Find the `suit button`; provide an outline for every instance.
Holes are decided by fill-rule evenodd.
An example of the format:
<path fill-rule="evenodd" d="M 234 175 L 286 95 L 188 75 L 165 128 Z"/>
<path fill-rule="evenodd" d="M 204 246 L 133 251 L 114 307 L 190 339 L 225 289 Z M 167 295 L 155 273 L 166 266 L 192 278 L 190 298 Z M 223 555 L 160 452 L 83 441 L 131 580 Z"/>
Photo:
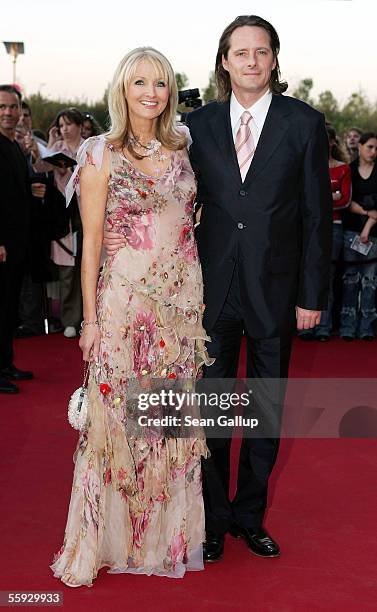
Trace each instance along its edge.
<path fill-rule="evenodd" d="M 245 229 L 243 228 L 245 227 L 243 223 L 238 223 L 237 227 L 238 227 L 239 230 Z"/>
<path fill-rule="evenodd" d="M 243 197 L 247 196 L 247 191 L 241 189 L 239 192 L 239 195 Z"/>

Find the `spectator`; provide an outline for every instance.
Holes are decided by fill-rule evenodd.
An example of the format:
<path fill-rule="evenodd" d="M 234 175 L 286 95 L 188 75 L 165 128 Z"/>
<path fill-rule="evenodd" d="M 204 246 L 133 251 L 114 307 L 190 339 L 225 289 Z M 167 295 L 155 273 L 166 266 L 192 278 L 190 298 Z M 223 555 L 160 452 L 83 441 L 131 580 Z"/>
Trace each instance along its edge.
<path fill-rule="evenodd" d="M 32 371 L 22 371 L 13 364 L 13 331 L 15 326 L 23 273 L 28 254 L 28 249 L 30 230 L 31 196 L 27 162 L 16 140 L 16 129 L 21 113 L 21 103 L 19 94 L 13 86 L 5 85 L 0 85 L 0 283 L 1 289 L 0 312 L 0 393 L 16 393 L 20 390 L 13 381 L 33 379 Z"/>
<path fill-rule="evenodd" d="M 348 131 L 345 136 L 345 145 L 349 158 L 350 162 L 354 160 L 358 157 L 358 145 L 360 137 L 362 133 L 360 129 L 356 127 L 351 127 Z"/>
<path fill-rule="evenodd" d="M 27 269 L 24 276 L 20 298 L 19 315 L 19 325 L 15 331 L 15 337 L 24 337 L 43 334 L 46 330 L 46 320 L 48 316 L 48 333 L 62 331 L 61 323 L 50 314 L 49 302 L 48 297 L 58 297 L 59 291 L 54 293 L 55 285 L 60 285 L 53 277 L 57 275 L 51 265 L 50 255 L 51 247 L 51 238 L 55 237 L 52 216 L 62 206 L 59 202 L 62 196 L 55 186 L 52 172 L 35 173 L 33 166 L 33 150 L 42 147 L 43 151 L 47 144 L 44 134 L 33 128 L 31 110 L 28 104 L 22 100 L 22 114 L 18 123 L 16 133 L 17 140 L 26 156 L 29 168 L 29 176 L 36 192 L 44 185 L 46 186 L 43 197 L 39 196 L 33 197 L 31 213 L 31 246 Z"/>
<path fill-rule="evenodd" d="M 369 218 L 377 219 L 377 211 L 372 209 L 368 210 L 364 207 L 364 202 L 368 197 L 377 194 L 377 167 L 375 162 L 377 157 L 377 134 L 373 132 L 368 132 L 361 135 L 358 146 L 359 157 L 351 163 L 352 183 L 352 202 L 350 208 L 344 213 L 344 259 L 346 263 L 343 279 L 343 292 L 340 333 L 342 338 L 349 341 L 357 337 L 366 340 L 374 340 L 373 324 L 377 317 L 375 302 L 375 296 L 377 284 L 377 225 L 372 226 L 369 233 L 369 245 L 364 244 L 359 238 Z M 368 246 L 368 252 L 359 252 Z"/>
<path fill-rule="evenodd" d="M 93 115 L 87 112 L 84 112 L 83 115 L 82 137 L 85 140 L 90 137 L 99 135 L 103 132 L 99 124 L 96 120 Z"/>
<path fill-rule="evenodd" d="M 44 146 L 46 146 L 46 141 L 42 132 L 38 130 L 33 129 L 32 122 L 32 114 L 30 106 L 24 101 L 22 101 L 22 114 L 20 118 L 19 125 L 23 125 L 26 130 L 32 133 L 35 140 Z"/>
<path fill-rule="evenodd" d="M 22 283 L 19 307 L 19 324 L 15 331 L 15 337 L 25 337 L 35 335 L 43 334 L 42 296 L 42 284 L 34 282 L 31 273 L 31 257 L 34 260 L 35 251 L 40 249 L 35 249 L 35 240 L 36 235 L 40 235 L 40 228 L 35 218 L 40 217 L 36 213 L 43 198 L 33 198 L 31 210 L 31 236 L 34 243 L 31 248 Z M 27 135 L 33 135 L 31 109 L 26 102 L 22 101 L 21 106 L 21 115 L 16 128 L 16 137 L 17 141 L 25 155 L 28 166 L 29 176 L 34 185 L 40 182 L 40 186 L 47 181 L 45 176 L 40 177 L 34 172 L 32 164 L 32 156 Z M 36 138 L 33 134 L 35 140 L 46 147 L 46 142 Z M 41 191 L 44 196 L 44 190 Z"/>
<path fill-rule="evenodd" d="M 69 338 L 76 337 L 82 316 L 82 309 L 80 275 L 82 242 L 82 227 L 76 199 L 70 203 L 71 220 L 70 225 L 70 232 L 63 238 L 52 242 L 51 256 L 59 271 L 61 312 L 61 319 L 64 329 L 64 335 Z M 75 159 L 78 150 L 83 141 L 81 134 L 83 119 L 81 112 L 75 108 L 68 108 L 59 112 L 52 127 L 49 132 L 48 149 L 53 152 L 62 152 L 71 158 Z M 55 182 L 60 192 L 64 195 L 66 186 L 71 176 L 71 169 L 64 167 L 54 167 Z M 39 160 L 33 167 L 37 170 L 51 169 L 49 165 Z M 35 151 L 37 158 L 40 153 Z"/>
<path fill-rule="evenodd" d="M 334 283 L 336 268 L 336 264 L 342 254 L 343 246 L 342 210 L 348 207 L 351 202 L 351 173 L 350 166 L 345 162 L 346 156 L 339 144 L 335 129 L 328 125 L 326 127 L 329 140 L 329 168 L 331 181 L 333 204 L 333 223 L 332 246 L 332 263 L 330 281 L 328 308 L 322 312 L 320 324 L 316 326 L 314 334 L 317 339 L 321 341 L 329 341 L 332 329 L 332 318 L 334 298 Z"/>

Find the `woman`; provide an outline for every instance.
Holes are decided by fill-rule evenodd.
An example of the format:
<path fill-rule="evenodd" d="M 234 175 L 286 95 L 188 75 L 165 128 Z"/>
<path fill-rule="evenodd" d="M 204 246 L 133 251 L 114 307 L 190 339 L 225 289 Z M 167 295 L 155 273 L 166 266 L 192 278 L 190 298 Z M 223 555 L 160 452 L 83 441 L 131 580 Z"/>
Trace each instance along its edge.
<path fill-rule="evenodd" d="M 322 342 L 329 341 L 332 329 L 332 312 L 334 300 L 334 280 L 336 268 L 336 263 L 340 258 L 343 248 L 342 210 L 348 207 L 351 201 L 351 171 L 349 166 L 345 161 L 345 155 L 339 145 L 336 133 L 330 125 L 326 127 L 329 140 L 329 169 L 331 182 L 333 203 L 333 221 L 332 244 L 332 263 L 330 280 L 328 308 L 322 312 L 320 324 L 315 327 L 315 337 Z"/>
<path fill-rule="evenodd" d="M 111 128 L 106 135 L 88 139 L 79 153 L 79 168 L 71 183 L 79 188 L 84 233 L 82 270 L 84 317 L 80 343 L 84 360 L 91 360 L 92 366 L 88 390 L 90 405 L 87 431 L 81 439 L 76 455 L 75 475 L 64 543 L 52 567 L 55 575 L 70 586 L 91 585 L 101 566 L 109 566 L 112 573 L 126 572 L 182 577 L 186 569 L 202 569 L 202 544 L 204 537 L 204 518 L 201 488 L 200 459 L 206 452 L 205 440 L 159 435 L 154 432 L 137 435 L 132 434 L 134 402 L 140 390 L 160 389 L 171 383 L 194 380 L 201 365 L 212 363 L 204 352 L 206 336 L 201 324 L 202 300 L 202 279 L 194 237 L 192 216 L 195 193 L 195 181 L 187 156 L 187 136 L 175 127 L 177 96 L 174 74 L 167 58 L 151 48 L 141 48 L 128 53 L 116 69 L 109 96 Z M 116 255 L 106 259 L 98 280 L 104 222 L 125 236 L 126 244 Z"/>
<path fill-rule="evenodd" d="M 102 133 L 102 129 L 96 120 L 93 115 L 87 112 L 83 112 L 82 138 L 85 140 L 90 137 L 98 135 Z"/>
<path fill-rule="evenodd" d="M 65 337 L 72 338 L 76 336 L 79 328 L 82 315 L 82 307 L 80 277 L 81 247 L 82 239 L 82 229 L 76 199 L 70 205 L 71 214 L 70 231 L 66 236 L 57 241 L 52 241 L 51 258 L 58 267 L 61 311 L 60 315 Z M 50 152 L 61 152 L 71 158 L 75 159 L 79 148 L 83 142 L 81 134 L 83 118 L 79 110 L 75 108 L 68 108 L 59 112 L 49 133 L 48 148 Z M 40 160 L 33 166 L 38 172 L 47 169 L 53 169 L 56 185 L 61 193 L 65 196 L 65 189 L 72 175 L 71 168 L 52 166 Z M 39 149 L 37 148 L 36 153 L 39 157 Z"/>
<path fill-rule="evenodd" d="M 369 341 L 373 340 L 375 336 L 373 324 L 377 317 L 375 302 L 375 296 L 377 284 L 377 225 L 368 223 L 369 218 L 377 220 L 377 210 L 364 208 L 364 202 L 377 193 L 377 170 L 375 162 L 377 155 L 377 133 L 369 132 L 361 135 L 358 146 L 359 157 L 351 163 L 352 183 L 353 192 L 351 205 L 344 215 L 344 259 L 346 263 L 343 279 L 343 294 L 341 316 L 340 334 L 343 339 L 349 341 L 357 337 Z M 359 235 L 364 236 L 363 231 L 366 224 L 368 224 L 370 248 L 366 254 L 359 251 L 363 248 L 363 242 Z M 359 243 L 358 250 L 355 250 L 355 241 Z"/>

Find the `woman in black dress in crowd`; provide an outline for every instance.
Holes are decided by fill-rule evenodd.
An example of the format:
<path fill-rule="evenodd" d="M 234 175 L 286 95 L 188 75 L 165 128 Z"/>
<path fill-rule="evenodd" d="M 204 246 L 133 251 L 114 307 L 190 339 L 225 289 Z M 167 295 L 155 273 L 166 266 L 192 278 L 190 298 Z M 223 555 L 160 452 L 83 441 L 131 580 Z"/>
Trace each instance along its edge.
<path fill-rule="evenodd" d="M 361 135 L 359 143 L 359 157 L 351 163 L 352 183 L 352 204 L 345 212 L 343 221 L 344 233 L 344 253 L 345 267 L 343 279 L 343 293 L 340 328 L 340 336 L 346 340 L 352 340 L 357 337 L 366 340 L 373 340 L 375 336 L 373 324 L 377 318 L 375 299 L 377 283 L 377 223 L 370 227 L 368 238 L 368 242 L 365 242 L 363 230 L 366 224 L 371 225 L 370 219 L 377 220 L 377 210 L 372 206 L 377 196 L 377 166 L 375 162 L 377 157 L 377 134 L 373 132 L 368 132 Z M 351 247 L 356 237 L 363 246 L 369 246 L 368 254 L 362 254 Z"/>

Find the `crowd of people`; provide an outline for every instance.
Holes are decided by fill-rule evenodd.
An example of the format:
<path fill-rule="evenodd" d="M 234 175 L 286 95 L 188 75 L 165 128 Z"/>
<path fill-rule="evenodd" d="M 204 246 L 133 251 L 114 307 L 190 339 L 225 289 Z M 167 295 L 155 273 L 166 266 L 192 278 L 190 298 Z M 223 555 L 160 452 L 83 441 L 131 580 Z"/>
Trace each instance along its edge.
<path fill-rule="evenodd" d="M 369 342 L 375 339 L 377 270 L 377 183 L 377 167 L 375 163 L 377 156 L 377 133 L 372 131 L 363 132 L 355 127 L 351 127 L 346 133 L 342 142 L 331 125 L 327 123 L 327 131 L 329 143 L 329 169 L 331 181 L 333 204 L 332 262 L 328 308 L 322 312 L 320 323 L 312 330 L 304 330 L 298 333 L 302 340 L 318 339 L 323 342 L 329 341 L 335 327 L 343 340 L 350 341 L 359 338 Z M 334 285 L 337 272 L 342 281 L 338 297 L 338 316 L 334 317 Z"/>
<path fill-rule="evenodd" d="M 3 164 L 0 211 L 1 219 L 0 271 L 3 280 L 4 296 L 1 301 L 0 332 L 0 393 L 14 393 L 18 391 L 17 380 L 30 379 L 33 375 L 31 371 L 20 371 L 13 363 L 13 338 L 21 338 L 50 333 L 63 332 L 65 337 L 72 338 L 77 336 L 82 317 L 82 306 L 80 273 L 82 242 L 82 226 L 76 197 L 66 209 L 65 188 L 72 174 L 78 149 L 85 139 L 101 133 L 101 129 L 95 118 L 89 113 L 73 108 L 62 109 L 57 115 L 47 135 L 33 126 L 31 108 L 22 98 L 19 89 L 11 85 L 0 85 L 0 135 L 2 156 L 6 157 Z M 64 153 L 65 158 L 54 158 L 55 153 Z"/>
<path fill-rule="evenodd" d="M 178 97 L 173 68 L 165 56 L 149 46 L 132 50 L 119 63 L 109 90 L 110 130 L 101 135 L 93 118 L 73 108 L 60 110 L 45 142 L 42 133 L 32 131 L 30 109 L 13 86 L 0 85 L 0 283 L 4 289 L 0 310 L 0 392 L 17 393 L 17 380 L 33 378 L 33 372 L 19 370 L 13 360 L 13 336 L 61 330 L 66 338 L 75 338 L 81 326 L 80 347 L 88 367 L 88 415 L 75 455 L 75 473 L 64 541 L 51 566 L 55 576 L 69 586 L 91 585 L 101 567 L 110 566 L 110 572 L 182 577 L 186 570 L 203 570 L 203 563 L 222 560 L 226 532 L 245 541 L 250 550 L 260 557 L 279 557 L 280 546 L 265 529 L 269 477 L 277 459 L 285 380 L 288 375 L 293 331 L 328 341 L 333 327 L 334 291 L 328 292 L 329 278 L 333 286 L 339 259 L 343 266 L 339 334 L 346 340 L 375 338 L 377 267 L 377 134 L 351 128 L 345 138 L 347 153 L 321 113 L 299 100 L 283 95 L 288 86 L 280 77 L 278 33 L 270 23 L 255 15 L 236 18 L 221 34 L 216 61 L 217 101 L 187 115 L 185 127 L 175 121 Z M 236 379 L 240 344 L 246 336 L 248 379 L 280 380 L 278 395 L 267 392 L 253 398 L 253 410 L 261 410 L 262 427 L 257 437 L 242 437 L 235 498 L 229 498 L 231 436 L 204 436 L 199 428 L 185 437 L 162 427 L 142 435 L 134 434 L 135 398 L 174 383 L 174 391 L 194 388 L 200 376 L 221 386 L 223 379 Z M 59 299 L 58 320 L 51 320 L 49 302 Z M 154 405 L 159 415 L 165 415 L 163 403 Z"/>

